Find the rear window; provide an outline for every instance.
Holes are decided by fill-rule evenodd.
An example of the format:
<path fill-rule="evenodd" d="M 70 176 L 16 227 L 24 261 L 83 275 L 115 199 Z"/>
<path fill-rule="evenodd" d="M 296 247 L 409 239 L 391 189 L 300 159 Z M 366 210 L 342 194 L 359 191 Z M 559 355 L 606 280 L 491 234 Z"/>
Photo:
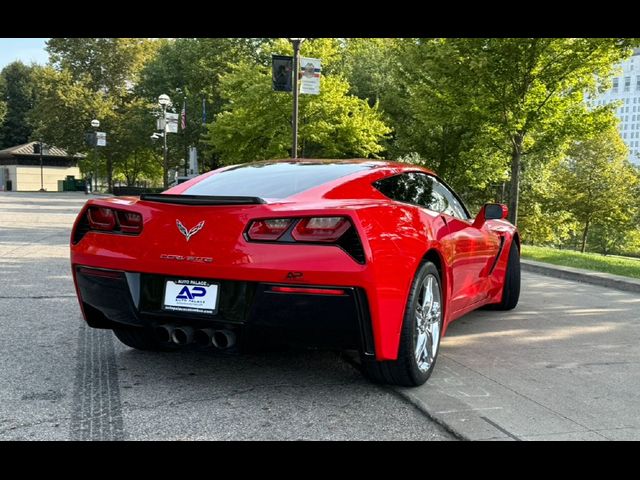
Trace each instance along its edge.
<path fill-rule="evenodd" d="M 260 162 L 237 166 L 213 175 L 187 189 L 183 193 L 189 195 L 222 196 L 249 196 L 273 199 L 282 199 L 350 174 L 372 168 L 371 164 L 336 163 Z"/>

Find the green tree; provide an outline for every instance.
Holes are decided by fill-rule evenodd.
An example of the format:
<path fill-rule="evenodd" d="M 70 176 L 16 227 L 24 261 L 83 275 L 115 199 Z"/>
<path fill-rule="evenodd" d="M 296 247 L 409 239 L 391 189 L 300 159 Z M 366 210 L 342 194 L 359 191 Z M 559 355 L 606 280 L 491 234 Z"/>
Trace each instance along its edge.
<path fill-rule="evenodd" d="M 204 136 L 204 143 L 211 146 L 226 164 L 269 158 L 282 158 L 290 155 L 292 129 L 291 122 L 291 111 L 292 99 L 290 94 L 272 91 L 270 65 L 244 62 L 234 66 L 231 72 L 222 76 L 220 80 L 220 92 L 224 102 L 223 110 L 217 117 Z M 320 95 L 301 95 L 299 107 L 299 132 L 300 156 L 310 158 L 371 157 L 384 150 L 380 143 L 390 131 L 383 121 L 376 104 L 372 107 L 365 101 L 349 94 L 349 83 L 340 75 L 322 74 Z M 323 71 L 331 71 L 333 61 L 338 61 L 341 46 L 334 39 L 319 39 L 303 43 L 302 56 L 320 58 L 323 62 Z M 275 41 L 272 45 L 273 53 L 292 54 L 288 41 Z"/>
<path fill-rule="evenodd" d="M 139 74 L 143 67 L 154 55 L 159 45 L 158 41 L 144 38 L 51 38 L 47 43 L 46 49 L 49 54 L 50 63 L 59 71 L 68 71 L 75 80 L 83 79 L 86 85 L 94 91 L 101 91 L 113 98 L 127 98 L 138 81 Z"/>
<path fill-rule="evenodd" d="M 129 38 L 52 38 L 47 43 L 51 65 L 38 76 L 39 88 L 35 106 L 30 117 L 38 135 L 49 142 L 75 152 L 86 150 L 84 135 L 89 129 L 91 119 L 98 119 L 101 123 L 100 130 L 107 132 L 107 147 L 99 149 L 101 159 L 105 159 L 108 188 L 111 192 L 114 164 L 125 161 L 129 154 L 125 149 L 118 147 L 122 143 L 131 147 L 131 136 L 126 136 L 132 121 L 129 117 L 130 110 L 138 108 L 135 90 L 142 68 L 155 54 L 160 42 L 156 40 Z M 148 135 L 156 127 L 152 118 L 149 123 L 149 133 L 137 138 L 137 148 L 151 148 Z"/>
<path fill-rule="evenodd" d="M 0 74 L 0 125 L 1 125 L 6 115 L 7 105 L 5 100 L 6 96 L 6 83 L 3 77 Z"/>
<path fill-rule="evenodd" d="M 475 160 L 480 163 L 494 160 L 494 167 L 486 170 L 500 177 L 505 173 L 496 160 L 500 157 L 506 160 L 506 175 L 509 179 L 509 200 L 510 220 L 517 224 L 521 170 L 524 157 L 535 154 L 543 157 L 549 152 L 555 155 L 562 145 L 574 138 L 584 138 L 596 131 L 601 130 L 610 122 L 610 106 L 590 110 L 585 103 L 585 95 L 607 86 L 614 64 L 629 55 L 637 39 L 541 38 L 480 38 L 415 40 L 406 50 L 401 75 L 410 92 L 412 111 L 407 114 L 414 117 L 418 126 L 423 125 L 427 140 L 433 137 L 433 126 L 450 132 L 451 143 L 465 151 L 468 147 L 455 139 L 463 131 L 476 143 L 483 144 L 486 157 Z M 419 135 L 421 128 L 407 131 L 409 141 Z"/>
<path fill-rule="evenodd" d="M 568 156 L 559 166 L 557 171 L 558 187 L 557 195 L 567 210 L 572 213 L 581 226 L 580 243 L 580 250 L 585 253 L 589 238 L 597 239 L 596 244 L 603 253 L 609 253 L 613 245 L 622 243 L 627 232 L 634 228 L 633 221 L 638 209 L 637 192 L 639 181 L 637 174 L 627 159 L 628 151 L 616 128 L 608 128 L 591 139 L 574 143 L 568 152 Z"/>
<path fill-rule="evenodd" d="M 74 79 L 68 70 L 59 71 L 51 67 L 44 67 L 34 72 L 34 79 L 38 93 L 35 104 L 29 115 L 29 121 L 34 127 L 33 136 L 53 145 L 66 149 L 71 153 L 85 152 L 87 148 L 83 134 L 91 129 L 90 125 L 91 119 L 100 119 L 102 128 L 108 126 L 115 117 L 115 104 L 104 92 L 95 92 L 85 79 Z"/>
<path fill-rule="evenodd" d="M 219 80 L 222 75 L 229 72 L 232 64 L 244 61 L 266 65 L 270 59 L 263 53 L 263 46 L 269 43 L 267 39 L 227 38 L 180 38 L 162 41 L 156 56 L 147 63 L 141 72 L 141 79 L 136 88 L 136 93 L 150 103 L 156 103 L 159 95 L 168 94 L 172 100 L 175 111 L 180 112 L 186 105 L 187 128 L 176 136 L 169 138 L 175 151 L 185 156 L 189 146 L 198 146 L 202 135 L 206 132 L 203 120 L 203 100 L 205 105 L 206 115 L 206 123 L 210 123 L 217 113 L 221 111 L 223 101 L 220 93 Z"/>
<path fill-rule="evenodd" d="M 32 129 L 27 120 L 27 115 L 33 105 L 35 93 L 33 78 L 33 72 L 36 67 L 25 65 L 17 61 L 6 66 L 0 74 L 2 89 L 2 102 L 6 108 L 4 118 L 0 124 L 0 149 L 6 148 L 25 143 L 29 141 Z"/>

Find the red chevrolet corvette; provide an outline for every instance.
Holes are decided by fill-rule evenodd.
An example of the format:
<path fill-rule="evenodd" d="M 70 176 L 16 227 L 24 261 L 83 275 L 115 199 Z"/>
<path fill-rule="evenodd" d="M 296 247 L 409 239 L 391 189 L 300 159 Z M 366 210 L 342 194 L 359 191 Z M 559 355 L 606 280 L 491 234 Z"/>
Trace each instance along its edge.
<path fill-rule="evenodd" d="M 119 340 L 135 349 L 170 350 L 190 345 L 236 350 L 244 344 L 274 342 L 360 352 L 364 374 L 374 381 L 409 386 L 424 384 L 433 371 L 441 338 L 452 321 L 482 305 L 505 311 L 517 306 L 520 287 L 519 237 L 516 228 L 506 221 L 506 206 L 487 203 L 473 219 L 459 197 L 431 171 L 407 164 L 367 160 L 291 160 L 257 162 L 217 169 L 159 194 L 89 200 L 78 215 L 71 236 L 71 264 L 78 297 L 85 320 L 90 327 L 112 329 Z"/>

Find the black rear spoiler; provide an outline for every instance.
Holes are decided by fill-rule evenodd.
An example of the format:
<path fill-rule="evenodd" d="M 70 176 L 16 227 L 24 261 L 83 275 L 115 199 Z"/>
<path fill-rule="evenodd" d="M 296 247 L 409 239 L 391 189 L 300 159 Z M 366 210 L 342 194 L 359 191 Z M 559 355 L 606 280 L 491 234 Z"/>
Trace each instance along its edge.
<path fill-rule="evenodd" d="M 267 203 L 263 199 L 258 197 L 238 196 L 217 196 L 195 195 L 167 194 L 143 194 L 140 195 L 140 200 L 155 202 L 175 204 L 186 205 L 235 205 L 258 204 L 263 204 Z"/>

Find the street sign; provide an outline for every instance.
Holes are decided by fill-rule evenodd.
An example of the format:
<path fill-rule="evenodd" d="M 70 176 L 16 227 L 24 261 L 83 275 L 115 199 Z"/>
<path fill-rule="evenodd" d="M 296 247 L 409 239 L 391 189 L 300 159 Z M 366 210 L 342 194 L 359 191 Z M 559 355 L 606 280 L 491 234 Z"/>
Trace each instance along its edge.
<path fill-rule="evenodd" d="M 169 133 L 178 133 L 178 124 L 179 114 L 177 113 L 166 113 L 166 132 Z"/>
<path fill-rule="evenodd" d="M 275 91 L 292 92 L 292 83 L 293 57 L 289 56 L 276 55 L 272 55 L 272 80 L 273 90 Z"/>
<path fill-rule="evenodd" d="M 106 132 L 96 132 L 96 146 L 106 146 Z"/>
<path fill-rule="evenodd" d="M 314 94 L 316 95 L 320 93 L 321 59 L 300 57 L 300 94 Z"/>

